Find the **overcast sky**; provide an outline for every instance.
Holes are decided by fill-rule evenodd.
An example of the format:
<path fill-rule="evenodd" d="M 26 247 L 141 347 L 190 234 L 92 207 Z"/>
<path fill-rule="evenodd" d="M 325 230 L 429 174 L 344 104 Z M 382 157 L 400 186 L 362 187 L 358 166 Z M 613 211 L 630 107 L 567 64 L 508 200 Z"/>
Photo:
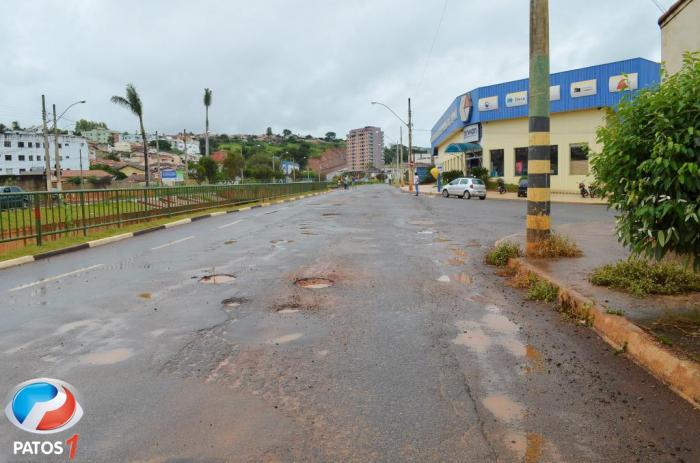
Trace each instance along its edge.
<path fill-rule="evenodd" d="M 263 133 L 268 125 L 278 132 L 286 127 L 296 133 L 320 135 L 333 130 L 343 137 L 349 129 L 370 125 L 383 127 L 387 144 L 398 138 L 399 122 L 384 108 L 369 105 L 372 100 L 384 102 L 405 118 L 407 97 L 413 97 L 417 145 L 429 146 L 429 129 L 456 95 L 478 86 L 528 77 L 528 0 L 447 0 L 444 18 L 438 30 L 445 0 L 265 0 L 175 1 L 75 0 L 47 1 L 4 0 L 0 22 L 0 89 L 0 121 L 7 124 L 16 119 L 24 126 L 40 123 L 40 94 L 46 93 L 48 104 L 56 103 L 59 112 L 73 101 L 85 99 L 88 103 L 73 108 L 59 125 L 67 129 L 78 117 L 106 122 L 111 129 L 135 131 L 137 118 L 108 100 L 113 94 L 123 94 L 126 82 L 133 82 L 142 97 L 147 132 L 204 131 L 203 88 L 213 89 L 213 102 L 210 112 L 211 132 Z M 550 5 L 551 72 L 635 57 L 660 60 L 659 10 L 651 0 L 551 0 Z M 673 0 L 656 0 L 666 9 Z"/>

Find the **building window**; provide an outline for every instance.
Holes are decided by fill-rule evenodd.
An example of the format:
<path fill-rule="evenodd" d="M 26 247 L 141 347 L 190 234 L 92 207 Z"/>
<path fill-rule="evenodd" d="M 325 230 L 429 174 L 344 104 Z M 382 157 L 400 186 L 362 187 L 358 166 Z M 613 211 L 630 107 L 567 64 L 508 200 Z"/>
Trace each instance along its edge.
<path fill-rule="evenodd" d="M 26 169 L 22 168 L 20 168 L 19 170 L 19 174 L 20 173 L 26 172 Z"/>
<path fill-rule="evenodd" d="M 34 160 L 34 156 L 33 155 L 29 155 L 28 158 L 29 161 L 33 161 Z"/>
<path fill-rule="evenodd" d="M 18 155 L 18 161 L 25 161 L 25 156 L 23 155 Z"/>
<path fill-rule="evenodd" d="M 5 161 L 12 161 L 12 156 L 10 155 L 5 155 Z"/>
<path fill-rule="evenodd" d="M 33 147 L 33 143 L 32 142 L 28 142 L 28 148 L 32 148 Z"/>
<path fill-rule="evenodd" d="M 62 149 L 62 145 L 60 142 L 58 145 L 59 150 L 61 147 Z"/>
<path fill-rule="evenodd" d="M 558 145 L 550 145 L 550 169 L 551 167 L 550 174 L 553 175 L 558 175 Z"/>
<path fill-rule="evenodd" d="M 4 143 L 4 147 L 11 147 L 11 141 L 5 140 Z"/>
<path fill-rule="evenodd" d="M 527 175 L 528 155 L 528 147 L 520 147 L 515 149 L 515 176 L 520 176 Z"/>
<path fill-rule="evenodd" d="M 589 173 L 588 160 L 588 145 L 584 143 L 574 144 L 570 145 L 570 175 L 586 175 Z"/>
<path fill-rule="evenodd" d="M 23 148 L 24 146 L 24 142 L 20 141 L 19 143 L 18 141 L 18 148 Z"/>
<path fill-rule="evenodd" d="M 36 159 L 37 161 L 41 161 L 41 156 L 37 155 Z"/>
<path fill-rule="evenodd" d="M 495 150 L 490 150 L 491 165 L 491 169 L 490 176 L 495 177 L 500 177 L 504 176 L 504 149 L 497 149 Z"/>

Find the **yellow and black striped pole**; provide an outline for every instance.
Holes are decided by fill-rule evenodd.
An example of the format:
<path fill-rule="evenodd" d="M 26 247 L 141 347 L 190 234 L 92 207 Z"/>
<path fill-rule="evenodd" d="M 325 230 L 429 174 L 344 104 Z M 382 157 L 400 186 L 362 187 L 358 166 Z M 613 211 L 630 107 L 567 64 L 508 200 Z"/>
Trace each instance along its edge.
<path fill-rule="evenodd" d="M 548 0 L 530 0 L 530 56 L 529 87 L 529 136 L 528 159 L 527 222 L 526 251 L 529 255 L 537 250 L 542 240 L 550 234 L 550 109 L 549 86 L 549 35 Z"/>

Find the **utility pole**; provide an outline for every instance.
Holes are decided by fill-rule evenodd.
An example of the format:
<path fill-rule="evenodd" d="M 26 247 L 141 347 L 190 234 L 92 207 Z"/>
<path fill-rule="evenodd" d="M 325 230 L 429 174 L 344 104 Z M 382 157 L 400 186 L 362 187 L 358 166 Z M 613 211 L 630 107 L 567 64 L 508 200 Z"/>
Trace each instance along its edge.
<path fill-rule="evenodd" d="M 529 115 L 528 182 L 526 231 L 526 251 L 528 255 L 538 250 L 543 240 L 550 235 L 550 126 L 549 75 L 549 33 L 548 0 L 530 0 L 529 101 Z"/>
<path fill-rule="evenodd" d="M 412 192 L 413 191 L 414 169 L 415 166 L 412 148 L 412 121 L 411 104 L 411 100 L 412 99 L 408 98 L 408 147 L 409 169 L 409 191 Z"/>
<path fill-rule="evenodd" d="M 52 105 L 53 113 L 53 128 L 54 140 L 55 156 L 55 160 L 57 183 L 57 190 L 62 192 L 61 166 L 60 163 L 60 155 L 58 139 L 57 118 L 56 112 L 56 108 L 55 104 Z"/>
<path fill-rule="evenodd" d="M 399 161 L 398 167 L 399 183 L 400 187 L 403 183 L 403 177 L 400 166 L 403 161 L 403 147 L 402 130 L 402 126 L 400 126 L 400 130 L 399 149 L 399 153 L 398 157 Z"/>
<path fill-rule="evenodd" d="M 157 166 L 159 174 L 159 182 L 160 186 L 163 186 L 162 174 L 161 165 L 161 161 L 159 151 L 159 138 L 157 130 L 155 133 L 155 142 L 157 161 Z"/>
<path fill-rule="evenodd" d="M 186 135 L 187 134 L 186 129 L 183 129 L 183 141 L 185 156 L 185 169 L 183 177 L 186 185 L 189 175 L 188 157 L 188 153 L 186 141 L 187 138 Z"/>
<path fill-rule="evenodd" d="M 79 150 L 79 154 L 80 174 L 80 188 L 82 191 L 84 182 L 83 173 L 82 152 L 82 151 L 81 147 Z"/>
<path fill-rule="evenodd" d="M 51 167 L 50 158 L 49 143 L 47 123 L 47 116 L 45 104 L 45 95 L 42 94 L 42 114 L 43 134 L 44 144 L 45 164 L 46 186 L 46 192 L 51 191 Z"/>

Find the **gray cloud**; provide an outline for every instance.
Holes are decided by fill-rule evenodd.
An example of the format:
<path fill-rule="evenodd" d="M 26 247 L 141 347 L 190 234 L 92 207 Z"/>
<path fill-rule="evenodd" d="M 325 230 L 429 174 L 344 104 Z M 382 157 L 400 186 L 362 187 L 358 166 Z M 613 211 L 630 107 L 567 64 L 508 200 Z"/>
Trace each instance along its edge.
<path fill-rule="evenodd" d="M 268 125 L 280 132 L 284 127 L 300 133 L 322 134 L 330 129 L 344 135 L 349 129 L 370 124 L 384 127 L 389 143 L 398 137 L 398 121 L 389 113 L 368 103 L 372 100 L 383 101 L 405 117 L 407 96 L 413 97 L 416 129 L 429 129 L 456 95 L 477 86 L 526 77 L 528 66 L 528 2 L 508 0 L 474 1 L 450 0 L 430 60 L 427 55 L 442 11 L 442 1 L 408 0 L 358 0 L 164 1 L 69 0 L 63 1 L 6 1 L 0 21 L 0 54 L 4 60 L 0 81 L 0 121 L 19 120 L 24 126 L 39 123 L 40 94 L 60 108 L 82 98 L 89 103 L 72 109 L 67 117 L 103 120 L 115 129 L 135 131 L 137 123 L 129 113 L 109 102 L 110 95 L 123 93 L 126 82 L 133 82 L 143 97 L 146 129 L 173 132 L 183 130 L 203 131 L 202 89 L 209 86 L 215 92 L 210 114 L 212 132 L 263 132 Z M 551 70 L 557 71 L 639 56 L 659 60 L 658 10 L 650 0 L 584 1 L 557 0 L 551 3 Z M 429 133 L 416 131 L 416 144 L 429 145 Z"/>

